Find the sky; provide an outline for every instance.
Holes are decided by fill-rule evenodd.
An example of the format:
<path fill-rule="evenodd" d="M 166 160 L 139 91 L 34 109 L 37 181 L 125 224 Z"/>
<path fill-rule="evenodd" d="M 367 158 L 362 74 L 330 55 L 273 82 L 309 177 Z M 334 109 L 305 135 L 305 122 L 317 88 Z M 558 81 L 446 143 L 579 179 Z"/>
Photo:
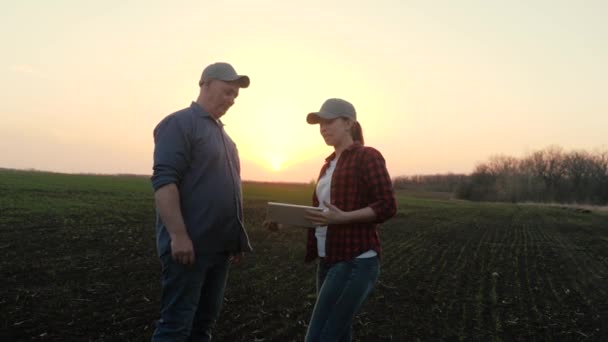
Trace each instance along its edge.
<path fill-rule="evenodd" d="M 197 96 L 201 69 L 213 62 L 226 61 L 251 78 L 251 87 L 242 90 L 235 104 L 222 119 L 240 152 L 243 180 L 305 182 L 315 179 L 325 157 L 333 151 L 321 139 L 319 128 L 305 123 L 306 113 L 317 111 L 327 98 L 344 98 L 355 105 L 366 143 L 382 152 L 392 177 L 417 174 L 470 173 L 479 164 L 497 155 L 520 157 L 556 144 L 568 151 L 607 149 L 608 137 L 608 2 L 601 0 L 573 1 L 414 0 L 202 1 L 111 0 L 99 1 L 72 0 L 3 2 L 0 13 L 0 167 L 75 173 L 152 174 L 153 128 L 164 116 L 188 106 Z"/>

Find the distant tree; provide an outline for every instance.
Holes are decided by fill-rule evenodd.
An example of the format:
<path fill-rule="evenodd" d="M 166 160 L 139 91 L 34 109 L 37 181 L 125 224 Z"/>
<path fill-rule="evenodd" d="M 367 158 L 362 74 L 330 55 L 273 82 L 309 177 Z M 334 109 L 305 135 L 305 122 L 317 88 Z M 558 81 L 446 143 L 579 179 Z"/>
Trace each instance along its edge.
<path fill-rule="evenodd" d="M 592 198 L 591 198 L 593 202 L 602 202 L 600 201 L 608 202 L 608 150 L 604 150 L 600 151 L 593 155 L 593 164 L 590 176 L 590 185 L 588 185 L 594 189 L 592 193 Z"/>
<path fill-rule="evenodd" d="M 517 202 L 521 201 L 560 202 L 570 202 L 600 204 L 608 203 L 608 151 L 604 151 L 594 154 L 584 151 L 575 151 L 567 153 L 557 146 L 551 146 L 543 150 L 537 151 L 520 160 L 512 157 L 502 155 L 491 157 L 489 161 L 478 165 L 467 181 L 460 184 L 456 192 L 458 198 L 489 201 L 504 201 Z"/>
<path fill-rule="evenodd" d="M 564 199 L 567 198 L 576 202 L 589 202 L 592 196 L 593 189 L 589 186 L 592 181 L 592 175 L 594 167 L 594 160 L 587 152 L 581 151 L 575 151 L 564 156 L 563 161 L 564 180 L 559 189 L 560 198 Z"/>
<path fill-rule="evenodd" d="M 521 159 L 502 155 L 492 156 L 487 162 L 478 164 L 470 175 L 456 174 L 446 174 L 403 176 L 394 179 L 394 188 L 421 191 L 450 191 L 458 198 L 479 201 L 500 201 L 517 202 L 524 201 L 547 202 L 571 202 L 597 204 L 608 204 L 608 150 L 603 150 L 592 153 L 581 151 L 564 152 L 562 148 L 557 146 L 551 146 L 543 150 L 536 151 Z"/>
<path fill-rule="evenodd" d="M 422 175 L 402 176 L 396 177 L 393 181 L 394 187 L 397 189 L 417 191 L 448 192 L 453 193 L 459 185 L 467 176 L 463 174 L 457 174 L 450 173 L 446 174 Z"/>

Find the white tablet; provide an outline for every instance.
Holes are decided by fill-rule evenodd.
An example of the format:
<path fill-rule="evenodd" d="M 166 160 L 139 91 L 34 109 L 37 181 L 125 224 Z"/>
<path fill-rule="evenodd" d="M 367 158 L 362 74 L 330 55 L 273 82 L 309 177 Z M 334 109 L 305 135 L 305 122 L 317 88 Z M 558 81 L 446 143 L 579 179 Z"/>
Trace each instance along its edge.
<path fill-rule="evenodd" d="M 323 211 L 323 208 L 300 205 L 290 204 L 286 203 L 268 202 L 267 215 L 269 220 L 287 225 L 290 225 L 300 227 L 317 227 L 311 221 L 307 220 L 304 216 L 307 210 L 312 210 Z"/>

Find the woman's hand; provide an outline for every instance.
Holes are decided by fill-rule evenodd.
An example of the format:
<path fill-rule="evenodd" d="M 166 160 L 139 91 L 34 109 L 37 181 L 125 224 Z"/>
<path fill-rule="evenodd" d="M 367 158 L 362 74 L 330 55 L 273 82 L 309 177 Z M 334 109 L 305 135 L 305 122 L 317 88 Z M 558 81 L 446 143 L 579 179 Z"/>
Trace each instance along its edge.
<path fill-rule="evenodd" d="M 283 225 L 279 223 L 273 221 L 267 220 L 266 219 L 263 223 L 263 227 L 271 231 L 275 232 L 281 230 L 283 227 Z"/>
<path fill-rule="evenodd" d="M 337 207 L 327 202 L 323 202 L 328 209 L 324 211 L 309 210 L 305 216 L 309 220 L 315 224 L 319 226 L 325 226 L 331 224 L 342 224 L 349 223 L 349 217 L 347 212 L 343 211 Z"/>

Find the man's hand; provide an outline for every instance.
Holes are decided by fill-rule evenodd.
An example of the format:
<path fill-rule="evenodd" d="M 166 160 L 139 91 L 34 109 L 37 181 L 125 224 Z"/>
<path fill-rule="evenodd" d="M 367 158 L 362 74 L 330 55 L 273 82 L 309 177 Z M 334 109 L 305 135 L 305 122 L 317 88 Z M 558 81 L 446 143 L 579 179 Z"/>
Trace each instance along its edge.
<path fill-rule="evenodd" d="M 230 254 L 229 261 L 234 264 L 238 264 L 241 262 L 244 255 L 244 252 L 241 252 L 236 254 L 231 255 Z"/>
<path fill-rule="evenodd" d="M 162 220 L 170 236 L 171 244 L 170 243 L 172 257 L 175 262 L 182 264 L 189 265 L 194 263 L 195 258 L 192 241 L 189 236 L 181 213 L 180 204 L 180 196 L 176 184 L 172 183 L 164 186 L 155 191 L 155 200 L 156 206 L 160 214 Z"/>
<path fill-rule="evenodd" d="M 193 246 L 191 240 L 187 234 L 179 234 L 171 237 L 171 251 L 173 260 L 180 264 L 189 265 L 193 264 L 195 260 L 195 256 Z"/>

